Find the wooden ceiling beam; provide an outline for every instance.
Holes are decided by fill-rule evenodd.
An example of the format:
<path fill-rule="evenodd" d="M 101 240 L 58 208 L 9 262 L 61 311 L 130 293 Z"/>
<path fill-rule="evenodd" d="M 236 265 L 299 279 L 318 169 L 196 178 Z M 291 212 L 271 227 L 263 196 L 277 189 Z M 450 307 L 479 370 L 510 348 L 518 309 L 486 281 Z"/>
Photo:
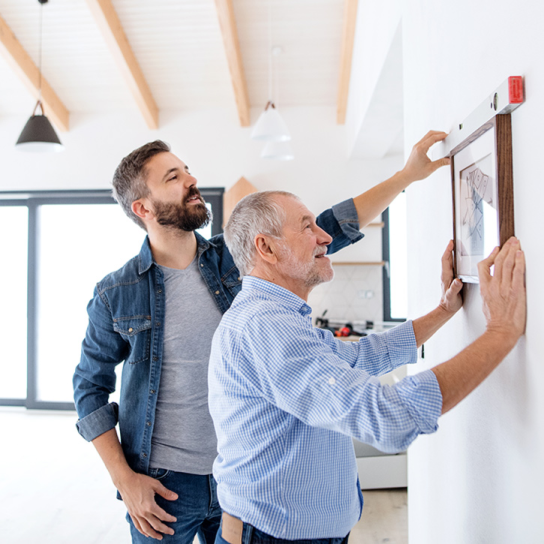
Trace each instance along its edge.
<path fill-rule="evenodd" d="M 40 94 L 40 71 L 15 36 L 3 18 L 0 16 L 0 52 L 5 58 L 16 74 L 22 81 L 37 101 Z M 41 83 L 41 98 L 45 113 L 53 124 L 61 131 L 69 131 L 69 112 L 42 74 Z"/>
<path fill-rule="evenodd" d="M 215 0 L 222 36 L 233 87 L 240 123 L 242 127 L 246 127 L 250 125 L 250 107 L 246 81 L 242 60 L 236 25 L 232 0 Z"/>
<path fill-rule="evenodd" d="M 358 6 L 358 0 L 345 0 L 341 59 L 339 85 L 337 108 L 337 124 L 344 124 L 345 122 L 349 92 L 353 51 L 355 36 L 357 10 Z"/>
<path fill-rule="evenodd" d="M 159 111 L 151 92 L 126 36 L 119 19 L 110 0 L 86 0 L 91 12 L 94 17 L 117 64 L 149 128 L 157 129 L 159 125 Z"/>

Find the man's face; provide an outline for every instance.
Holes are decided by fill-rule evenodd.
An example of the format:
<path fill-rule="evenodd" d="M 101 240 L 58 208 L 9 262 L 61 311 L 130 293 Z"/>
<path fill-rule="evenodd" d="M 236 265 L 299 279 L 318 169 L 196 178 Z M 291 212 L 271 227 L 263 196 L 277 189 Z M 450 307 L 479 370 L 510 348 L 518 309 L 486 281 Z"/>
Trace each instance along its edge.
<path fill-rule="evenodd" d="M 146 183 L 151 193 L 148 198 L 151 203 L 156 221 L 161 225 L 167 228 L 176 229 L 184 231 L 193 231 L 207 225 L 212 219 L 211 213 L 207 208 L 196 186 L 197 180 L 191 175 L 187 166 L 177 157 L 171 153 L 165 152 L 153 156 L 147 163 L 145 167 L 146 177 Z"/>
<path fill-rule="evenodd" d="M 333 240 L 327 233 L 317 226 L 314 215 L 299 201 L 291 197 L 279 196 L 278 201 L 284 210 L 287 218 L 283 230 L 283 239 L 280 246 L 280 252 L 278 258 L 278 263 L 281 273 L 310 290 L 320 283 L 331 281 L 335 277 L 329 258 L 325 256 L 328 244 Z"/>

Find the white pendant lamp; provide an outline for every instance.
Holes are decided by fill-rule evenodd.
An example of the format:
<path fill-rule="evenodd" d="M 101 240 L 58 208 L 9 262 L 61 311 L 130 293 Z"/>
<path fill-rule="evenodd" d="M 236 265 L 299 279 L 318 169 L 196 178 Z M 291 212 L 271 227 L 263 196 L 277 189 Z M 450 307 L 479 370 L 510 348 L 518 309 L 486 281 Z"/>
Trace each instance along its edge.
<path fill-rule="evenodd" d="M 27 122 L 16 143 L 16 148 L 22 151 L 37 152 L 55 152 L 65 150 L 63 146 L 48 118 L 44 115 L 43 106 L 41 98 L 42 70 L 42 15 L 43 5 L 49 0 L 38 0 L 41 6 L 40 11 L 39 66 L 39 97 L 32 115 Z M 42 114 L 35 114 L 39 106 Z"/>
<path fill-rule="evenodd" d="M 261 114 L 251 134 L 252 139 L 271 142 L 282 142 L 290 140 L 291 138 L 288 128 L 275 106 L 273 101 L 269 100 L 264 110 Z"/>
<path fill-rule="evenodd" d="M 270 141 L 272 142 L 267 142 L 261 153 L 261 158 L 272 159 L 284 161 L 293 160 L 294 156 L 292 149 L 291 143 L 288 141 Z"/>

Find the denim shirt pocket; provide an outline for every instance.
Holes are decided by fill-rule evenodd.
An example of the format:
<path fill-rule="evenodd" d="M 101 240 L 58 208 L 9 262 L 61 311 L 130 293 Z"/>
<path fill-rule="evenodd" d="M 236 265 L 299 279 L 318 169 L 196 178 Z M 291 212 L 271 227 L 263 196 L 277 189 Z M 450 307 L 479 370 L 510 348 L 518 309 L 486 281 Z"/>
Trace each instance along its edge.
<path fill-rule="evenodd" d="M 221 281 L 223 285 L 230 293 L 234 297 L 239 293 L 242 287 L 242 279 L 239 271 L 236 267 L 232 267 L 227 273 L 222 276 Z"/>
<path fill-rule="evenodd" d="M 114 330 L 122 336 L 124 340 L 130 344 L 130 353 L 125 362 L 132 364 L 136 364 L 149 359 L 150 353 L 151 329 L 152 322 L 150 316 L 133 316 L 131 317 L 124 317 L 114 318 L 113 323 Z"/>

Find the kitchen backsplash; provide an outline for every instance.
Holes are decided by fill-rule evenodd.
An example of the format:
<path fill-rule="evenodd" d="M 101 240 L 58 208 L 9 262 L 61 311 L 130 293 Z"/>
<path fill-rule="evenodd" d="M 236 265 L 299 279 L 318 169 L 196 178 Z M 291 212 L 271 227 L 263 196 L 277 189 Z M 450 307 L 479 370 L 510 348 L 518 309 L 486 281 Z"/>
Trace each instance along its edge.
<path fill-rule="evenodd" d="M 353 265 L 334 266 L 335 274 L 333 281 L 319 285 L 310 294 L 308 302 L 312 309 L 312 320 L 315 325 L 315 318 L 320 316 L 328 309 L 326 317 L 332 320 L 349 322 L 358 321 L 383 321 L 383 301 L 382 266 Z"/>

